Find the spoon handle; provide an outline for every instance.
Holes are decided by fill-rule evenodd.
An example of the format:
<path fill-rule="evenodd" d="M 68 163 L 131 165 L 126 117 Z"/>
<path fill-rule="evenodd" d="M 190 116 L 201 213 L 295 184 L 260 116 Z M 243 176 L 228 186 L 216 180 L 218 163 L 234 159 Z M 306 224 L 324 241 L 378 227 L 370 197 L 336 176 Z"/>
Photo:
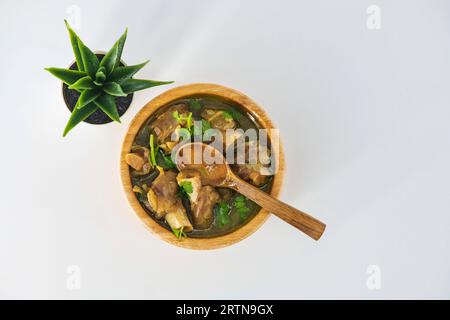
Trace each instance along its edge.
<path fill-rule="evenodd" d="M 320 221 L 305 213 L 273 197 L 261 190 L 233 175 L 227 184 L 230 188 L 234 189 L 256 203 L 263 208 L 268 210 L 286 222 L 300 230 L 315 240 L 318 240 L 322 235 L 325 229 L 326 225 Z"/>

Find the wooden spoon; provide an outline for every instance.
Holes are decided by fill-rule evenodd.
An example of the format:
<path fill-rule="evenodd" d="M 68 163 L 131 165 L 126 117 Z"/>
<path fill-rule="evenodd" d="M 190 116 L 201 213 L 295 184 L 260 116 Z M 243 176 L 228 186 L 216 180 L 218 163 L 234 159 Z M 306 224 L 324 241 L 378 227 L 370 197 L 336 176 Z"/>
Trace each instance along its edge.
<path fill-rule="evenodd" d="M 268 210 L 280 218 L 303 232 L 312 238 L 318 240 L 324 232 L 326 225 L 320 221 L 305 213 L 273 197 L 261 190 L 246 182 L 234 174 L 222 155 L 218 150 L 211 146 L 200 142 L 183 144 L 177 151 L 176 162 L 177 167 L 180 171 L 185 170 L 194 170 L 200 173 L 203 184 L 220 187 L 225 187 L 233 189 L 242 194 L 256 203 L 260 206 Z M 204 159 L 215 159 L 213 163 Z"/>

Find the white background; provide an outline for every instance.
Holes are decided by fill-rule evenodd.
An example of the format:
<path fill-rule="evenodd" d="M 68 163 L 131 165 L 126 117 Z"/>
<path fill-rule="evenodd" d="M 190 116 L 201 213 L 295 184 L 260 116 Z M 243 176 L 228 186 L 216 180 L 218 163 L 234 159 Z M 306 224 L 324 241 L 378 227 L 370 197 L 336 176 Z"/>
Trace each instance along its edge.
<path fill-rule="evenodd" d="M 450 298 L 450 141 L 450 13 L 449 1 L 171 1 L 1 1 L 0 94 L 1 98 L 0 219 L 0 298 L 371 298 Z M 123 193 L 119 177 L 119 155 L 121 142 L 131 119 L 145 103 L 169 87 L 196 82 L 218 83 L 240 90 L 262 105 L 280 128 L 286 152 L 287 172 L 281 199 L 324 220 L 329 225 L 321 241 L 314 242 L 274 216 L 251 237 L 231 247 L 207 252 L 191 251 L 166 244 L 150 233 L 132 212 Z M 177 81 L 174 85 L 138 92 L 121 125 L 79 125 L 64 140 L 61 135 L 69 114 L 60 95 L 60 82 L 42 69 L 49 66 L 65 67 L 74 59 L 63 19 L 71 16 L 71 4 L 81 9 L 79 35 L 93 50 L 107 50 L 128 25 L 129 35 L 122 58 L 131 65 L 151 58 L 151 63 L 138 74 L 141 78 Z M 381 8 L 381 30 L 368 30 L 366 9 L 373 3 Z M 81 267 L 81 289 L 69 290 L 66 285 L 68 265 Z M 381 290 L 369 290 L 366 284 L 369 265 L 378 265 L 381 271 Z"/>

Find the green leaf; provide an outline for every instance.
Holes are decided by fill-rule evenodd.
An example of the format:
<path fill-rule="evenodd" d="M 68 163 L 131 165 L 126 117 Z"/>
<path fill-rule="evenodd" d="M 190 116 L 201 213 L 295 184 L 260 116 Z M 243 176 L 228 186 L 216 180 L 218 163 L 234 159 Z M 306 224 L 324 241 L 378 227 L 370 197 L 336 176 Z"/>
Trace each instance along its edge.
<path fill-rule="evenodd" d="M 81 78 L 77 81 L 68 87 L 69 89 L 80 90 L 88 89 L 92 89 L 96 88 L 96 86 L 93 81 L 89 76 L 84 76 L 86 77 Z"/>
<path fill-rule="evenodd" d="M 156 151 L 157 147 L 155 147 L 154 139 L 154 135 L 152 134 L 150 134 L 149 145 L 150 147 L 149 162 L 152 166 L 152 167 L 156 167 L 157 166 L 156 159 Z"/>
<path fill-rule="evenodd" d="M 180 240 L 181 238 L 186 237 L 188 236 L 184 233 L 183 228 L 185 227 L 182 227 L 178 229 L 171 228 L 172 230 L 172 231 L 176 237 L 176 238 Z"/>
<path fill-rule="evenodd" d="M 82 92 L 78 100 L 77 104 L 77 108 L 80 109 L 81 109 L 93 101 L 100 96 L 101 92 L 101 90 L 97 89 L 87 89 Z"/>
<path fill-rule="evenodd" d="M 118 49 L 116 59 L 115 67 L 119 66 L 123 50 L 127 36 L 127 33 L 128 29 L 126 29 L 124 33 L 122 35 L 117 41 L 116 44 Z"/>
<path fill-rule="evenodd" d="M 106 75 L 109 75 L 114 69 L 117 58 L 118 50 L 118 44 L 116 43 L 108 52 L 103 58 L 100 63 L 100 67 L 104 67 L 106 72 L 105 71 Z"/>
<path fill-rule="evenodd" d="M 116 82 L 120 84 L 124 81 L 130 78 L 147 64 L 150 61 L 146 61 L 146 62 L 137 65 L 118 67 L 116 67 L 110 75 L 108 80 Z"/>
<path fill-rule="evenodd" d="M 161 148 L 157 154 L 156 160 L 157 164 L 163 168 L 164 170 L 168 170 L 176 168 L 176 164 L 173 162 L 171 157 L 169 153 L 167 156 Z"/>
<path fill-rule="evenodd" d="M 114 82 L 108 82 L 104 84 L 103 89 L 105 92 L 111 95 L 116 96 L 126 96 L 127 94 L 123 92 L 123 91 L 120 85 Z"/>
<path fill-rule="evenodd" d="M 64 20 L 67 30 L 68 30 L 71 43 L 74 54 L 76 61 L 77 67 L 79 71 L 84 71 L 84 67 L 81 53 L 79 48 L 78 41 L 79 37 L 78 36 L 69 25 L 67 21 L 68 20 Z"/>
<path fill-rule="evenodd" d="M 88 105 L 81 109 L 77 108 L 77 104 L 75 107 L 67 123 L 63 133 L 63 137 L 65 137 L 68 133 L 71 130 L 78 124 L 83 121 L 87 118 L 93 113 L 97 110 L 97 106 L 93 103 L 88 104 Z"/>
<path fill-rule="evenodd" d="M 195 122 L 193 130 L 193 134 L 197 136 L 201 135 L 205 132 L 211 128 L 211 123 L 206 120 L 202 119 L 200 123 L 200 121 L 195 121 Z"/>
<path fill-rule="evenodd" d="M 240 195 L 236 197 L 234 201 L 234 206 L 236 209 L 236 210 L 240 216 L 243 220 L 247 218 L 248 214 L 250 211 L 250 209 L 247 204 L 247 198 L 241 195 Z"/>
<path fill-rule="evenodd" d="M 223 226 L 229 224 L 231 221 L 231 219 L 229 215 L 231 211 L 231 209 L 229 205 L 225 202 L 219 202 L 215 207 L 217 221 L 218 221 L 219 226 Z"/>
<path fill-rule="evenodd" d="M 162 85 L 169 84 L 173 83 L 173 81 L 155 81 L 151 80 L 133 79 L 126 79 L 128 80 L 124 80 L 121 84 L 122 88 L 125 93 L 130 93 L 141 90 L 156 86 Z"/>
<path fill-rule="evenodd" d="M 104 67 L 100 67 L 96 73 L 95 78 L 95 79 L 94 83 L 99 86 L 103 85 L 103 84 L 106 79 L 106 73 L 105 75 L 106 69 Z"/>
<path fill-rule="evenodd" d="M 230 112 L 226 111 L 222 111 L 222 116 L 223 114 L 224 119 L 229 120 L 233 120 L 233 116 Z"/>
<path fill-rule="evenodd" d="M 84 77 L 87 75 L 85 72 L 81 71 L 67 69 L 61 68 L 56 68 L 52 67 L 50 68 L 46 68 L 44 69 L 48 71 L 53 75 L 64 82 L 65 84 L 70 85 L 74 84 L 75 82 Z"/>
<path fill-rule="evenodd" d="M 95 79 L 95 75 L 99 67 L 99 62 L 97 57 L 78 37 L 78 44 L 81 54 L 81 56 L 83 61 L 84 69 L 87 73 L 92 79 Z"/>
<path fill-rule="evenodd" d="M 197 111 L 201 109 L 201 105 L 198 99 L 190 99 L 190 105 L 191 109 Z"/>
<path fill-rule="evenodd" d="M 114 121 L 120 123 L 120 117 L 119 115 L 114 97 L 106 94 L 103 94 L 93 102 L 106 114 Z"/>
<path fill-rule="evenodd" d="M 192 193 L 193 191 L 193 186 L 191 181 L 182 181 L 180 184 L 180 186 L 188 195 Z"/>

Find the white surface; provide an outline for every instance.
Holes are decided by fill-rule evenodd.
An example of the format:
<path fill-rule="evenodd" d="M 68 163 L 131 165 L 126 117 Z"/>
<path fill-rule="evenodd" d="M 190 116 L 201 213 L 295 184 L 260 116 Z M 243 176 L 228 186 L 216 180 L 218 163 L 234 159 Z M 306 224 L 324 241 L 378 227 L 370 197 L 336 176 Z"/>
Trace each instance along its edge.
<path fill-rule="evenodd" d="M 0 186 L 0 298 L 450 298 L 450 169 L 449 80 L 450 70 L 450 3 L 446 1 L 221 1 L 72 1 L 23 2 L 0 1 L 2 46 L 0 79 L 3 151 L 0 160 L 1 179 Z M 273 216 L 255 235 L 229 248 L 206 252 L 189 251 L 165 244 L 147 231 L 129 207 L 121 188 L 118 167 L 120 145 L 128 124 L 142 105 L 170 86 L 138 92 L 121 125 L 92 126 L 81 124 L 63 140 L 61 133 L 69 115 L 62 101 L 59 82 L 42 69 L 48 66 L 66 66 L 73 58 L 63 21 L 67 8 L 75 3 L 81 10 L 81 38 L 93 49 L 107 50 L 127 25 L 130 31 L 123 57 L 131 65 L 149 58 L 153 61 L 138 74 L 143 78 L 176 81 L 176 85 L 198 82 L 220 83 L 243 91 L 263 106 L 282 131 L 288 168 L 282 199 L 319 217 L 329 225 L 325 234 L 317 244 Z M 381 30 L 368 30 L 366 8 L 373 3 L 381 8 Z M 381 272 L 381 290 L 369 290 L 366 285 L 368 265 L 379 265 Z M 81 289 L 67 290 L 67 267 L 72 264 L 81 267 Z"/>

